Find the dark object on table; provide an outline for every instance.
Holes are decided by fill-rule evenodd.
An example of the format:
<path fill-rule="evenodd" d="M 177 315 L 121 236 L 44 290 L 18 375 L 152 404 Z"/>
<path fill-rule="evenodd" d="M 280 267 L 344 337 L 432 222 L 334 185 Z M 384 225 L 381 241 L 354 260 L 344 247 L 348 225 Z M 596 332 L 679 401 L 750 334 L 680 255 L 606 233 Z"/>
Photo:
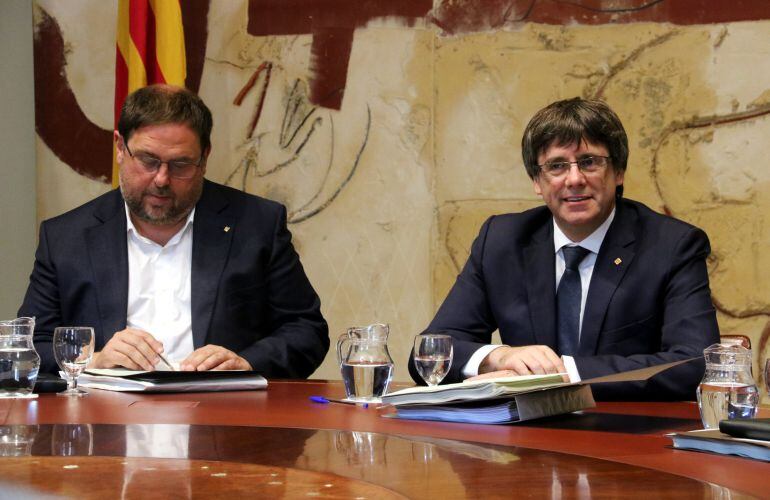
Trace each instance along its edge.
<path fill-rule="evenodd" d="M 719 422 L 719 427 L 720 431 L 733 437 L 770 441 L 770 418 L 750 418 L 748 419 L 741 419 L 723 420 Z"/>
<path fill-rule="evenodd" d="M 38 376 L 34 386 L 33 393 L 55 393 L 63 391 L 67 389 L 67 382 L 56 375 L 47 373 L 40 373 Z"/>

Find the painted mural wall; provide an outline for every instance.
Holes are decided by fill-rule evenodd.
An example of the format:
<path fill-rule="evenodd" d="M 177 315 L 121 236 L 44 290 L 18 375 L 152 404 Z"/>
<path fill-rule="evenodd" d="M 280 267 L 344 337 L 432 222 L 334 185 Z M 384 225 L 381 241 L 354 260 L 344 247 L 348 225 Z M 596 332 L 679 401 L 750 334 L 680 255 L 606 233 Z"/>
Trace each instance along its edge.
<path fill-rule="evenodd" d="M 355 0 L 202 0 L 182 2 L 188 52 L 188 87 L 198 90 L 214 113 L 213 151 L 208 164 L 208 178 L 285 203 L 292 233 L 307 272 L 320 295 L 333 337 L 353 325 L 383 322 L 391 324 L 390 350 L 397 363 L 396 380 L 408 380 L 406 361 L 413 336 L 426 326 L 457 275 L 481 223 L 489 214 L 521 210 L 540 204 L 522 167 L 520 141 L 524 126 L 535 111 L 553 100 L 579 95 L 604 99 L 617 111 L 627 128 L 631 149 L 625 195 L 706 229 L 714 249 L 708 265 L 722 332 L 749 335 L 757 365 L 770 355 L 770 259 L 764 251 L 770 243 L 770 172 L 766 139 L 770 134 L 770 4 L 763 0 L 716 2 L 705 0 L 525 0 L 397 0 L 362 2 Z M 35 1 L 38 213 L 41 220 L 63 212 L 110 189 L 116 2 L 95 0 Z M 340 378 L 332 351 L 315 377 Z"/>

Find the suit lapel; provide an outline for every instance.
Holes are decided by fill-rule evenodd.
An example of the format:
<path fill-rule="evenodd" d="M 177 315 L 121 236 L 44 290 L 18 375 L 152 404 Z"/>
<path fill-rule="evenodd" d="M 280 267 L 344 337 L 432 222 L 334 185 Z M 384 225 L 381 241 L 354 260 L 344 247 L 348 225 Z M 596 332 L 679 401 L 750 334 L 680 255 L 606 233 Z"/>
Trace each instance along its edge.
<path fill-rule="evenodd" d="M 233 234 L 236 230 L 234 218 L 224 214 L 229 202 L 223 193 L 206 180 L 202 196 L 197 205 L 193 225 L 193 241 L 191 287 L 191 310 L 194 347 L 197 349 L 205 344 L 217 295 L 221 275 L 228 257 Z"/>
<path fill-rule="evenodd" d="M 617 205 L 616 214 L 598 254 L 590 284 L 583 318 L 579 351 L 579 356 L 589 356 L 595 354 L 600 333 L 609 303 L 619 284 L 635 256 L 634 246 L 635 236 L 633 230 L 636 224 L 636 215 L 624 208 L 622 200 Z"/>
<path fill-rule="evenodd" d="M 124 207 L 119 190 L 114 190 L 108 198 L 94 210 L 94 216 L 101 223 L 85 230 L 88 256 L 93 274 L 93 281 L 95 285 L 99 316 L 104 344 L 108 341 L 114 333 L 125 328 L 128 296 L 128 281 L 127 228 Z"/>
<path fill-rule="evenodd" d="M 553 239 L 553 221 L 550 217 L 547 223 L 533 235 L 532 242 L 524 249 L 525 273 L 526 286 L 530 313 L 533 330 L 537 343 L 555 348 L 556 340 L 555 285 L 555 259 Z"/>

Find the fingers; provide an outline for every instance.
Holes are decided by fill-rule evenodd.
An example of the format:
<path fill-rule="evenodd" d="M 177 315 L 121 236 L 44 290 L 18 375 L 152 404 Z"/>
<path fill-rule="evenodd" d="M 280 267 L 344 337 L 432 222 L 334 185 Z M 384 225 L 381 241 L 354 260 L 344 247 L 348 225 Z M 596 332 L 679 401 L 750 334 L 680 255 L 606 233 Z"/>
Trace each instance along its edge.
<path fill-rule="evenodd" d="M 479 371 L 482 374 L 504 370 L 510 371 L 517 375 L 562 373 L 566 370 L 560 357 L 551 349 L 547 346 L 539 345 L 517 347 L 503 346 L 492 351 L 485 359 L 480 366 Z"/>
<path fill-rule="evenodd" d="M 246 360 L 235 353 L 223 347 L 215 345 L 207 345 L 196 350 L 180 364 L 180 369 L 184 371 L 228 370 L 251 370 L 251 366 Z"/>
<path fill-rule="evenodd" d="M 128 328 L 115 334 L 94 359 L 92 366 L 98 368 L 124 367 L 135 370 L 153 370 L 159 359 L 158 353 L 163 352 L 163 345 L 149 333 L 135 328 Z"/>

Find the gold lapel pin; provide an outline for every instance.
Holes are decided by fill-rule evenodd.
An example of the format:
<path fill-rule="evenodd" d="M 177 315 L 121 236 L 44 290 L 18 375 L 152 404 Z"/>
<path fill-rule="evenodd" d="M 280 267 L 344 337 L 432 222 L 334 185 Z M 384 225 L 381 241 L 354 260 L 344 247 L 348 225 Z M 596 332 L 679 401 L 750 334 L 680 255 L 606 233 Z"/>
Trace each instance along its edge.
<path fill-rule="evenodd" d="M 230 228 L 230 226 L 225 226 L 224 228 L 224 232 L 229 232 Z"/>
<path fill-rule="evenodd" d="M 622 259 L 618 257 L 614 261 L 614 263 L 616 266 L 621 264 L 622 263 Z"/>

